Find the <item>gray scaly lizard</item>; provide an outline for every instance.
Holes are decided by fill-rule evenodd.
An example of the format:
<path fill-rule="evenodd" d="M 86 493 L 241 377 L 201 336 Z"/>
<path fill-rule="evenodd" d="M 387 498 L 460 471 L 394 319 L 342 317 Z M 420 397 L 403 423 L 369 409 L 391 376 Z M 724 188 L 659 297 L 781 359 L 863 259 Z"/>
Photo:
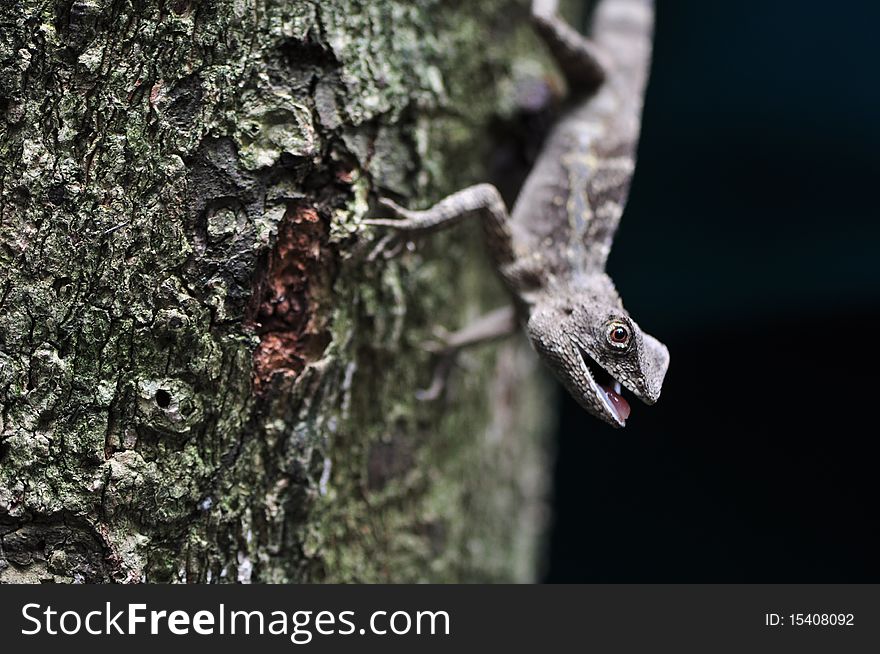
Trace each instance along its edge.
<path fill-rule="evenodd" d="M 481 219 L 490 256 L 513 299 L 513 305 L 488 314 L 476 323 L 448 337 L 444 350 L 449 355 L 464 347 L 508 334 L 523 325 L 533 346 L 578 403 L 592 415 L 616 427 L 624 427 L 631 408 L 622 395 L 622 386 L 649 405 L 659 398 L 669 359 L 667 347 L 641 330 L 625 310 L 614 285 L 605 271 L 607 257 L 624 207 L 633 170 L 651 47 L 653 8 L 651 0 L 601 0 L 595 11 L 591 40 L 583 36 L 557 15 L 558 0 L 533 0 L 532 17 L 536 31 L 543 38 L 567 80 L 572 95 L 571 106 L 554 127 L 510 214 L 496 188 L 485 183 L 464 189 L 422 211 L 408 210 L 385 198 L 380 202 L 398 217 L 364 222 L 410 234 L 428 232 L 449 226 L 470 215 Z"/>

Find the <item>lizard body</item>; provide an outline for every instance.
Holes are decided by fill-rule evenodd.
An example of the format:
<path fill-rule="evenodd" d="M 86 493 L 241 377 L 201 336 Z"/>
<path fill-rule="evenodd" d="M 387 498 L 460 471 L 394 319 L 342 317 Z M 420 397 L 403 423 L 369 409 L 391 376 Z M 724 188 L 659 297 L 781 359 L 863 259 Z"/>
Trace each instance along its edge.
<path fill-rule="evenodd" d="M 574 270 L 589 271 L 603 268 L 625 201 L 634 167 L 644 89 L 650 53 L 651 19 L 650 3 L 642 0 L 606 0 L 598 5 L 593 22 L 594 42 L 607 60 L 608 71 L 601 80 L 587 85 L 587 89 L 576 89 L 568 110 L 552 129 L 511 213 L 515 246 L 520 254 L 537 251 L 544 253 L 546 264 L 553 273 L 564 276 Z"/>
<path fill-rule="evenodd" d="M 489 253 L 514 301 L 515 311 L 495 311 L 472 328 L 449 337 L 449 352 L 502 334 L 519 324 L 524 326 L 532 344 L 570 393 L 587 411 L 615 427 L 623 427 L 631 410 L 620 389 L 624 387 L 650 405 L 658 399 L 670 356 L 664 345 L 641 330 L 625 310 L 613 283 L 605 271 L 605 263 L 624 207 L 635 162 L 644 89 L 649 65 L 653 14 L 651 0 L 602 0 L 595 11 L 592 40 L 585 39 L 557 15 L 557 0 L 533 0 L 532 15 L 536 30 L 544 39 L 566 77 L 573 95 L 569 108 L 552 130 L 509 215 L 495 187 L 484 183 L 453 194 L 425 211 L 407 210 L 386 199 L 381 202 L 400 218 L 365 222 L 413 233 L 443 228 L 469 215 L 481 217 Z"/>

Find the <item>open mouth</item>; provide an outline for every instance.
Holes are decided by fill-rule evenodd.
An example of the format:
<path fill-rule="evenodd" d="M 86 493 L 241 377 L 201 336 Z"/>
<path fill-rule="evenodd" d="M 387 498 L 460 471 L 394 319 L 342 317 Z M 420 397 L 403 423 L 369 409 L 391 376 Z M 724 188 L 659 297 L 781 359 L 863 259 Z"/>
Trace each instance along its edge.
<path fill-rule="evenodd" d="M 611 414 L 621 425 L 625 425 L 631 411 L 630 405 L 622 395 L 621 384 L 595 362 L 589 354 L 578 346 L 581 357 L 596 389 Z"/>

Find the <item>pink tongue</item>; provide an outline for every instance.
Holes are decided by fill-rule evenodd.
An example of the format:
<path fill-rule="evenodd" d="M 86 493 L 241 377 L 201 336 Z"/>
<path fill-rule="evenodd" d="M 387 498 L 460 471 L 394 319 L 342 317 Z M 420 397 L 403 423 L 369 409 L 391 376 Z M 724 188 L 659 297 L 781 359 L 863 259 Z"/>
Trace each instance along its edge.
<path fill-rule="evenodd" d="M 603 386 L 601 386 L 617 412 L 620 419 L 625 422 L 629 417 L 631 410 L 629 403 L 620 395 L 616 393 L 610 388 Z"/>

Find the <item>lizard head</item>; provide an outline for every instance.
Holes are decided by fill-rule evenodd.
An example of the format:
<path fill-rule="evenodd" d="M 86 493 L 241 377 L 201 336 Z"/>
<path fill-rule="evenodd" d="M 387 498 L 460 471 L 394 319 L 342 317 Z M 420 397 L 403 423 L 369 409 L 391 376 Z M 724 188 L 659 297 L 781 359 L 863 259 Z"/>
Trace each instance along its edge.
<path fill-rule="evenodd" d="M 601 293 L 593 289 L 562 295 L 534 304 L 526 329 L 532 344 L 577 402 L 591 414 L 615 427 L 624 427 L 631 409 L 622 394 L 625 388 L 647 404 L 654 404 L 659 397 L 669 361 L 668 349 L 655 338 L 643 332 L 623 308 L 615 291 L 606 287 Z"/>

